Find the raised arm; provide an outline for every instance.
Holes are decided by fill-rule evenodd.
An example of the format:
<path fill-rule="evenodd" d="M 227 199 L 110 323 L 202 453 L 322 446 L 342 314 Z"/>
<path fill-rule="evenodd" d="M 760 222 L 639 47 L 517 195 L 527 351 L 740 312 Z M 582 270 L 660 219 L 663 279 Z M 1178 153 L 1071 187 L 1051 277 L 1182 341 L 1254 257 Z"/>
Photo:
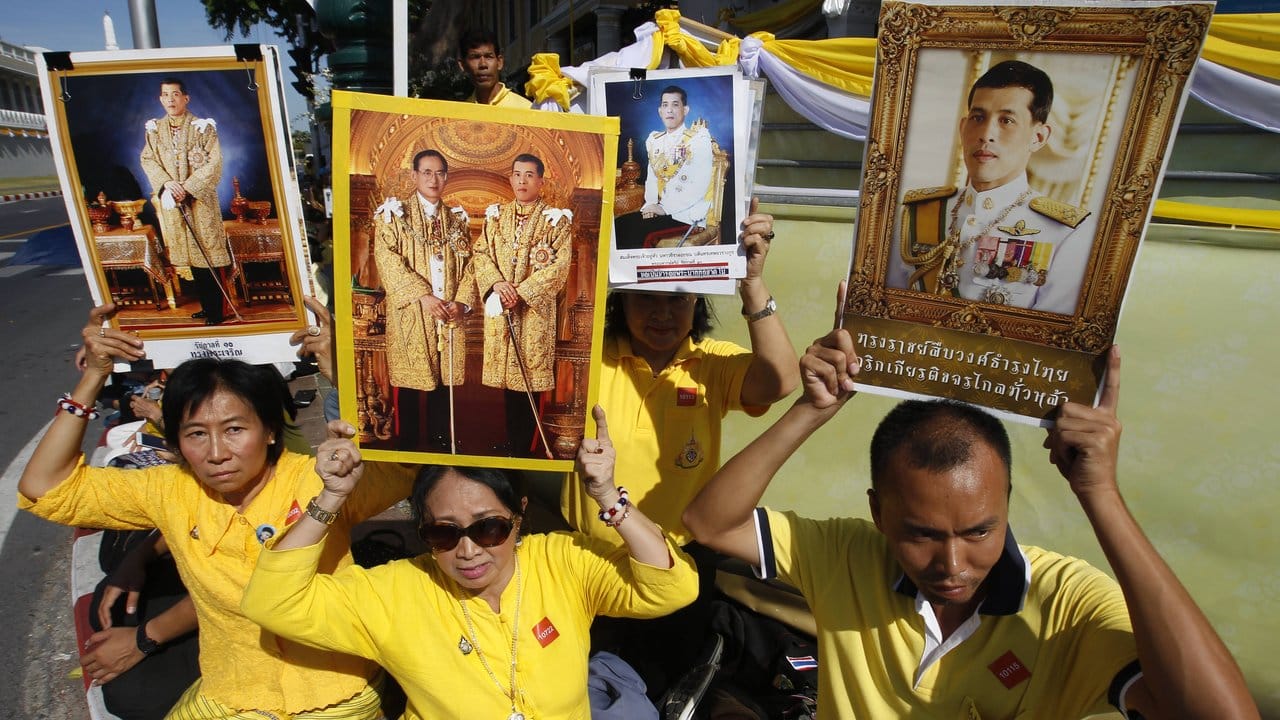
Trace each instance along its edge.
<path fill-rule="evenodd" d="M 324 483 L 322 491 L 310 502 L 303 516 L 271 549 L 283 550 L 307 547 L 320 542 L 328 533 L 329 525 L 316 517 L 325 513 L 338 514 L 360 480 L 364 470 L 361 454 L 350 438 L 354 436 L 355 430 L 348 422 L 333 419 L 328 425 L 329 438 L 318 446 L 314 469 Z M 316 513 L 312 511 L 312 503 L 322 512 Z"/>
<path fill-rule="evenodd" d="M 577 468 L 588 495 L 596 501 L 603 512 L 615 512 L 609 521 L 627 546 L 632 558 L 644 564 L 665 569 L 674 565 L 661 530 L 636 506 L 631 504 L 619 505 L 621 494 L 614 482 L 614 468 L 616 461 L 616 450 L 610 441 L 604 408 L 597 404 L 592 410 L 597 426 L 597 438 L 584 438 L 579 448 L 577 458 Z"/>
<path fill-rule="evenodd" d="M 86 366 L 70 397 L 73 405 L 88 410 L 94 407 L 97 397 L 111 373 L 115 357 L 127 361 L 140 360 L 144 355 L 142 341 L 131 335 L 112 328 L 106 324 L 116 311 L 116 305 L 109 303 L 90 310 L 88 322 L 82 331 L 86 355 Z M 25 468 L 18 484 L 19 493 L 31 500 L 38 500 L 70 476 L 80 457 L 84 434 L 89 418 L 60 410 Z"/>
<path fill-rule="evenodd" d="M 742 387 L 740 401 L 745 406 L 763 406 L 771 404 L 791 393 L 800 381 L 795 352 L 780 316 L 774 313 L 752 321 L 749 316 L 763 311 L 772 298 L 763 278 L 763 269 L 773 235 L 773 219 L 770 215 L 757 213 L 758 199 L 752 198 L 750 207 L 751 213 L 743 222 L 742 240 L 747 257 L 747 274 L 739 286 L 743 312 L 746 316 L 754 359 L 748 369 Z"/>
<path fill-rule="evenodd" d="M 1049 432 L 1044 445 L 1050 450 L 1050 460 L 1070 483 L 1119 582 L 1127 604 L 1143 674 L 1127 693 L 1125 703 L 1148 720 L 1172 718 L 1256 718 L 1260 717 L 1238 666 L 1198 606 L 1142 531 L 1124 503 L 1117 484 L 1117 465 L 1121 427 L 1118 417 L 1120 359 L 1117 347 L 1111 348 L 1106 380 L 1098 408 L 1069 402 L 1062 406 L 1055 428 Z"/>
<path fill-rule="evenodd" d="M 697 541 L 718 551 L 757 566 L 761 563 L 752 513 L 776 472 L 813 432 L 826 423 L 853 394 L 853 378 L 860 368 L 849 331 L 838 329 L 814 342 L 800 361 L 800 376 L 804 393 L 775 424 L 721 467 L 684 511 L 682 519 Z"/>

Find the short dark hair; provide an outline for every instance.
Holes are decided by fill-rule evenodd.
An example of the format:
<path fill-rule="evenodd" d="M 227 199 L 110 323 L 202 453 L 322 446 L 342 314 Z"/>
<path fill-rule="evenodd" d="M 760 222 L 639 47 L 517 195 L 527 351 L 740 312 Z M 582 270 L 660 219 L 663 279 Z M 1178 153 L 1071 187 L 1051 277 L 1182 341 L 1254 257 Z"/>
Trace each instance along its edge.
<path fill-rule="evenodd" d="M 425 157 L 434 157 L 440 160 L 442 164 L 444 172 L 448 173 L 448 162 L 444 155 L 438 151 L 433 149 L 424 149 L 415 154 L 412 164 L 413 171 L 417 172 L 419 168 L 419 161 Z"/>
<path fill-rule="evenodd" d="M 410 498 L 411 510 L 419 529 L 432 520 L 428 515 L 426 505 L 426 498 L 448 471 L 452 470 L 467 479 L 481 484 L 489 488 L 514 516 L 522 513 L 521 501 L 525 496 L 524 490 L 525 484 L 523 475 L 519 470 L 493 468 L 440 465 L 426 465 L 419 471 L 415 479 Z"/>
<path fill-rule="evenodd" d="M 677 94 L 680 96 L 682 104 L 687 106 L 688 104 L 686 91 L 682 88 L 676 85 L 668 85 L 660 92 L 659 97 L 661 102 L 661 97 L 667 94 Z"/>
<path fill-rule="evenodd" d="M 604 333 L 607 338 L 616 338 L 630 335 L 626 319 L 623 296 L 624 292 L 612 291 L 608 294 L 606 301 Z M 714 328 L 716 319 L 714 311 L 709 304 L 706 297 L 702 295 L 698 295 L 695 303 L 692 327 L 690 335 L 694 341 L 700 341 Z"/>
<path fill-rule="evenodd" d="M 1029 109 L 1033 120 L 1039 123 L 1047 122 L 1053 99 L 1053 87 L 1049 76 L 1043 71 L 1025 62 L 1016 60 L 1008 60 L 997 64 L 988 69 L 973 85 L 968 96 L 968 106 L 972 105 L 974 92 L 979 88 L 990 88 L 1021 87 L 1031 92 L 1033 96 Z"/>
<path fill-rule="evenodd" d="M 183 421 L 198 409 L 218 391 L 226 391 L 238 397 L 250 406 L 275 443 L 268 446 L 268 462 L 274 464 L 284 450 L 283 434 L 285 415 L 291 402 L 288 388 L 278 371 L 271 365 L 254 366 L 238 360 L 203 358 L 186 361 L 171 372 L 165 386 L 162 407 L 165 440 L 169 447 L 180 454 L 180 441 Z"/>
<path fill-rule="evenodd" d="M 465 31 L 459 39 L 458 50 L 459 60 L 465 60 L 470 50 L 486 45 L 491 45 L 496 56 L 502 56 L 502 50 L 495 32 L 487 27 L 472 27 Z"/>
<path fill-rule="evenodd" d="M 177 77 L 169 76 L 161 79 L 159 84 L 162 88 L 165 85 L 177 85 L 184 95 L 188 94 L 187 90 L 186 90 L 184 81 Z"/>
<path fill-rule="evenodd" d="M 910 467 L 938 473 L 953 469 L 972 459 L 975 442 L 984 443 L 994 450 L 1003 462 L 1011 491 L 1011 448 L 1008 435 L 1002 423 L 990 414 L 970 405 L 951 400 L 937 400 L 933 401 L 907 400 L 894 407 L 878 425 L 871 442 L 871 487 L 878 489 L 887 478 L 890 463 L 900 450 Z"/>
<path fill-rule="evenodd" d="M 516 163 L 531 163 L 535 165 L 537 169 L 537 175 L 543 178 L 545 171 L 545 167 L 543 162 L 538 156 L 528 153 L 523 153 L 516 156 L 512 162 L 512 170 Z"/>

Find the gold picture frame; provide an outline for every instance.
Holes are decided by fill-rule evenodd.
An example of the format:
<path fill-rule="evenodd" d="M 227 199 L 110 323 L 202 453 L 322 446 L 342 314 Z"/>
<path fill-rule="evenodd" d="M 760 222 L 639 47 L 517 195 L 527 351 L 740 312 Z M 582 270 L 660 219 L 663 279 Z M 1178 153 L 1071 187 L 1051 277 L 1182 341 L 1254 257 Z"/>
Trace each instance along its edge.
<path fill-rule="evenodd" d="M 889 1 L 882 5 L 874 96 L 848 290 L 842 314 L 864 360 L 861 384 L 895 394 L 957 398 L 1043 425 L 1062 399 L 1092 403 L 1102 380 L 1103 358 L 1113 339 L 1120 309 L 1182 108 L 1186 87 L 1212 14 L 1212 3 L 1123 3 L 1081 6 L 944 5 Z M 1088 214 L 1081 228 L 1095 227 L 1074 306 L 1048 310 L 966 298 L 953 291 L 955 275 L 936 279 L 933 290 L 906 282 L 927 272 L 899 237 L 907 220 L 904 199 L 923 186 L 939 195 L 967 187 L 957 129 L 968 110 L 968 90 L 983 71 L 1004 59 L 1027 60 L 1052 68 L 1055 108 L 1066 120 L 1049 119 L 1060 145 L 1025 170 L 1030 184 L 1046 186 L 1067 206 Z M 956 243 L 956 208 L 952 205 L 947 239 Z M 947 215 L 940 212 L 932 227 L 947 229 Z"/>

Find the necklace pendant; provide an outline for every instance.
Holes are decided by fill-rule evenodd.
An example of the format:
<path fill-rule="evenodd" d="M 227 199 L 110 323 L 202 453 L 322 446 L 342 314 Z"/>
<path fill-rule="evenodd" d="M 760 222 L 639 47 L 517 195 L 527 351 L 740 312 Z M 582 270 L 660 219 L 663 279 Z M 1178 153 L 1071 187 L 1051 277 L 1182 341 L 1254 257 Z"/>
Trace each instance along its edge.
<path fill-rule="evenodd" d="M 508 717 L 508 720 L 525 720 L 525 717 L 523 713 L 517 711 L 513 711 Z"/>
<path fill-rule="evenodd" d="M 473 647 L 466 637 L 460 637 L 458 645 L 458 650 L 464 655 L 468 655 L 473 651 Z"/>

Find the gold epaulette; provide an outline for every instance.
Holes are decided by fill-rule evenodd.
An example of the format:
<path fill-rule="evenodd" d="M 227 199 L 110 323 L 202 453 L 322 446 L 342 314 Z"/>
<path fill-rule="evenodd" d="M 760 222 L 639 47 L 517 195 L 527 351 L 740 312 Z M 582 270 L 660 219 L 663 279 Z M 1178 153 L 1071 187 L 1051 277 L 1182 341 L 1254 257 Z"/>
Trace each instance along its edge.
<path fill-rule="evenodd" d="M 1070 227 L 1075 228 L 1092 213 L 1084 208 L 1072 205 L 1044 196 L 1040 196 L 1030 200 L 1029 207 L 1036 212 Z"/>
<path fill-rule="evenodd" d="M 957 192 L 957 186 L 937 186 L 910 190 L 906 192 L 903 203 L 913 203 L 941 198 L 949 197 Z"/>

